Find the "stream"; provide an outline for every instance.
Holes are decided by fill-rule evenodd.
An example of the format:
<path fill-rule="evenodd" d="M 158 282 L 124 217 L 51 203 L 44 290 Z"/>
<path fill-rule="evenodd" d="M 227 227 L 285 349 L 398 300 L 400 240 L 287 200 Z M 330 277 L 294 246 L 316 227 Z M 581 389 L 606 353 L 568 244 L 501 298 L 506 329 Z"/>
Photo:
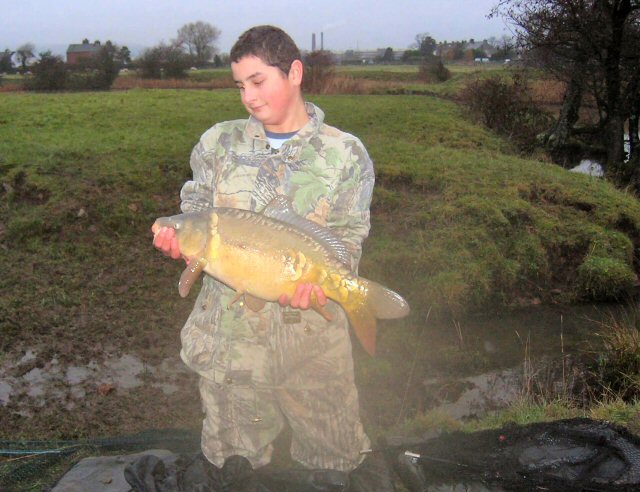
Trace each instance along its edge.
<path fill-rule="evenodd" d="M 562 365 L 590 344 L 598 344 L 597 334 L 612 319 L 627 320 L 635 307 L 621 304 L 598 304 L 569 306 L 534 306 L 510 311 L 504 314 L 478 317 L 457 322 L 428 325 L 432 354 L 425 353 L 423 357 L 437 357 L 444 347 L 459 346 L 461 351 L 468 351 L 482 358 L 489 370 L 471 374 L 463 367 L 451 366 L 451 374 L 467 374 L 448 378 L 419 375 L 416 379 L 430 396 L 431 406 L 439 407 L 454 418 L 468 418 L 507 405 L 520 397 L 533 373 L 540 374 L 551 364 Z M 64 401 L 67 410 L 72 410 L 78 401 L 83 399 L 88 391 L 111 391 L 117 389 L 127 390 L 137 388 L 144 384 L 159 388 L 166 396 L 192 384 L 195 392 L 196 379 L 179 358 L 178 353 L 154 365 L 146 362 L 134 353 L 114 354 L 105 353 L 103 360 L 93 360 L 83 365 L 63 365 L 55 358 L 33 367 L 32 363 L 38 354 L 34 347 L 14 359 L 9 354 L 0 360 L 0 406 L 6 406 L 11 402 L 21 416 L 29 417 L 49 399 Z M 546 379 L 560 376 L 550 371 Z M 546 381 L 550 386 L 558 382 Z"/>
<path fill-rule="evenodd" d="M 459 367 L 449 361 L 450 374 L 466 374 L 462 376 L 431 377 L 427 375 L 421 381 L 428 396 L 426 409 L 436 408 L 456 419 L 479 417 L 490 411 L 505 407 L 527 394 L 542 394 L 550 399 L 570 394 L 584 382 L 583 369 L 575 363 L 578 358 L 599 349 L 603 343 L 599 334 L 607 331 L 613 322 L 628 325 L 634 319 L 637 308 L 636 303 L 620 304 L 609 303 L 566 306 L 533 306 L 490 316 L 484 316 L 432 327 L 431 332 L 446 336 L 448 341 L 432 337 L 435 358 L 444 346 L 458 345 L 461 352 L 468 352 L 474 360 L 481 359 L 486 370 L 469 372 L 466 368 L 469 358 L 460 357 Z"/>

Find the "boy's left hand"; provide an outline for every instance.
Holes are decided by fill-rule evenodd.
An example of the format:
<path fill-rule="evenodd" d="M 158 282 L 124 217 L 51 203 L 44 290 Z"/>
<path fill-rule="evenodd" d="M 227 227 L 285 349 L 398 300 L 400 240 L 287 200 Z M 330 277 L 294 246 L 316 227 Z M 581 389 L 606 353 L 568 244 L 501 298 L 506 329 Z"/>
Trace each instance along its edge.
<path fill-rule="evenodd" d="M 327 304 L 327 298 L 323 290 L 319 285 L 307 283 L 301 283 L 296 286 L 296 290 L 291 298 L 286 294 L 281 295 L 279 299 L 279 304 L 284 307 L 287 306 L 294 308 L 305 310 L 312 306 L 312 293 L 315 298 L 315 302 L 318 306 L 323 307 Z"/>

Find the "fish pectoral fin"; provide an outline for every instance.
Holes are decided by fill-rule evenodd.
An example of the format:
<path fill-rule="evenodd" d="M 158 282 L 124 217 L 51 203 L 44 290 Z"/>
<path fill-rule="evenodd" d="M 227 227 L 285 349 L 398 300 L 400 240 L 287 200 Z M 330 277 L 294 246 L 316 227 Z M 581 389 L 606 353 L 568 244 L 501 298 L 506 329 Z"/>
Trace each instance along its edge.
<path fill-rule="evenodd" d="M 247 308 L 249 308 L 251 311 L 258 312 L 264 308 L 266 301 L 264 300 L 245 293 L 244 296 L 244 302 Z"/>
<path fill-rule="evenodd" d="M 227 307 L 229 308 L 237 302 L 242 299 L 242 303 L 249 309 L 255 312 L 259 311 L 265 306 L 266 302 L 262 299 L 257 298 L 249 294 L 242 292 L 237 292 L 234 298 L 228 303 Z"/>
<path fill-rule="evenodd" d="M 233 298 L 227 305 L 227 309 L 234 305 L 237 302 L 243 297 L 244 293 L 242 292 L 236 292 L 236 294 Z"/>
<path fill-rule="evenodd" d="M 206 259 L 201 258 L 199 259 L 191 259 L 186 268 L 181 275 L 178 287 L 180 296 L 185 297 L 190 293 L 191 288 L 200 275 L 207 263 Z"/>
<path fill-rule="evenodd" d="M 310 298 L 310 307 L 323 317 L 328 321 L 333 321 L 333 316 L 326 308 L 326 307 L 319 304 L 316 297 L 313 291 Z"/>

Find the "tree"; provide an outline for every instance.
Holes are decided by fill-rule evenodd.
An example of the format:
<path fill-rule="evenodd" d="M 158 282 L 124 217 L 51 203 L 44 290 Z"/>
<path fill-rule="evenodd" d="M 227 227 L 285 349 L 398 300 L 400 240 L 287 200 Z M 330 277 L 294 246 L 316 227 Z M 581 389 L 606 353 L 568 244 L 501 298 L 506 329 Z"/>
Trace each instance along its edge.
<path fill-rule="evenodd" d="M 193 59 L 196 66 L 201 66 L 210 61 L 217 51 L 216 43 L 221 33 L 219 29 L 206 22 L 199 21 L 194 23 L 190 23 L 183 26 L 178 30 L 178 35 L 175 41 L 175 45 L 184 47 Z"/>
<path fill-rule="evenodd" d="M 49 91 L 62 90 L 65 88 L 67 73 L 65 68 L 65 64 L 61 57 L 56 55 L 52 55 L 50 50 L 39 55 L 39 59 L 32 67 L 32 75 L 27 78 L 25 82 L 26 88 L 30 90 L 43 91 Z"/>
<path fill-rule="evenodd" d="M 454 42 L 453 45 L 451 53 L 451 59 L 456 60 L 462 60 L 464 57 L 464 53 L 466 45 L 466 41 L 462 41 L 460 42 Z"/>
<path fill-rule="evenodd" d="M 422 54 L 419 50 L 414 50 L 408 49 L 403 52 L 402 59 L 403 63 L 407 63 L 412 64 L 421 63 L 424 58 Z"/>
<path fill-rule="evenodd" d="M 5 49 L 4 52 L 0 52 L 0 73 L 13 73 L 15 70 L 12 58 L 15 52 L 8 50 L 10 49 Z"/>
<path fill-rule="evenodd" d="M 334 63 L 332 57 L 327 51 L 321 50 L 316 50 L 305 56 L 305 63 L 303 85 L 303 91 L 313 93 L 322 93 L 334 76 Z"/>
<path fill-rule="evenodd" d="M 515 44 L 513 39 L 509 36 L 504 35 L 500 40 L 495 40 L 495 44 L 493 45 L 496 49 L 491 58 L 499 61 L 514 58 L 515 54 Z"/>
<path fill-rule="evenodd" d="M 131 52 L 127 46 L 122 46 L 120 49 L 119 54 L 119 58 L 124 66 L 128 64 L 131 63 Z"/>
<path fill-rule="evenodd" d="M 420 53 L 424 56 L 432 56 L 437 48 L 437 44 L 436 40 L 427 33 L 416 34 L 415 41 L 415 46 Z"/>
<path fill-rule="evenodd" d="M 72 66 L 67 66 L 67 79 L 66 88 L 73 90 L 108 90 L 112 85 L 124 63 L 123 56 L 126 56 L 128 49 L 123 52 L 123 49 L 108 40 L 103 45 L 97 40 L 94 45 L 99 46 L 99 50 L 89 58 L 83 58 L 76 64 Z"/>
<path fill-rule="evenodd" d="M 93 59 L 93 64 L 95 68 L 94 77 L 97 89 L 109 89 L 117 77 L 123 62 L 121 58 L 121 49 L 108 40 Z"/>
<path fill-rule="evenodd" d="M 527 52 L 528 62 L 539 66 L 566 82 L 567 88 L 560 117 L 546 140 L 552 150 L 561 148 L 576 131 L 574 127 L 578 119 L 578 112 L 585 92 L 591 93 L 596 102 L 600 117 L 599 125 L 592 134 L 599 136 L 602 147 L 606 153 L 606 167 L 608 172 L 628 181 L 639 172 L 626 166 L 624 162 L 624 124 L 627 117 L 632 123 L 634 108 L 638 107 L 638 87 L 640 72 L 640 0 L 501 0 L 493 10 L 492 15 L 501 15 L 514 26 L 519 45 Z"/>
<path fill-rule="evenodd" d="M 383 62 L 388 62 L 386 63 L 392 62 L 395 60 L 395 56 L 392 48 L 391 47 L 387 47 L 384 52 L 382 59 Z"/>
<path fill-rule="evenodd" d="M 34 51 L 36 47 L 31 43 L 26 43 L 18 47 L 16 51 L 16 56 L 19 63 L 21 67 L 21 70 L 23 73 L 27 71 L 27 65 L 28 61 L 35 57 Z"/>
<path fill-rule="evenodd" d="M 176 78 L 182 78 L 186 76 L 186 71 L 190 64 L 190 57 L 174 44 L 168 45 L 161 43 L 160 45 L 147 49 L 142 53 L 141 57 L 136 60 L 136 64 L 142 71 L 142 77 L 160 79 L 165 77 Z"/>

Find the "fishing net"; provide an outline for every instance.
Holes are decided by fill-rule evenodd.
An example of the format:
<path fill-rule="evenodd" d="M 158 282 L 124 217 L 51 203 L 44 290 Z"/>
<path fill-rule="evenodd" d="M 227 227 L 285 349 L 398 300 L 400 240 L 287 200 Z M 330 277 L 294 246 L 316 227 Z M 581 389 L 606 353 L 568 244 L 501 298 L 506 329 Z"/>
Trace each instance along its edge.
<path fill-rule="evenodd" d="M 392 457 L 396 469 L 411 492 L 422 491 L 452 490 L 452 484 L 463 490 L 502 491 L 506 490 L 584 491 L 623 491 L 640 490 L 640 439 L 623 428 L 608 423 L 586 419 L 569 419 L 554 422 L 507 426 L 500 429 L 470 433 L 448 433 L 434 439 L 386 448 L 395 450 Z"/>
<path fill-rule="evenodd" d="M 561 491 L 623 491 L 640 490 L 640 438 L 621 427 L 604 422 L 587 419 L 571 419 L 553 422 L 506 426 L 500 429 L 465 433 L 460 432 L 446 433 L 434 438 L 384 438 L 370 453 L 385 460 L 393 470 L 398 490 L 433 492 L 458 490 L 492 492 L 532 490 Z M 0 491 L 47 490 L 80 458 L 113 454 L 126 454 L 154 449 L 164 449 L 172 452 L 167 456 L 159 457 L 144 453 L 124 469 L 124 474 L 132 490 L 143 492 L 204 490 L 229 492 L 238 491 L 330 491 L 347 490 L 349 478 L 346 474 L 329 470 L 308 470 L 270 466 L 254 470 L 246 459 L 232 456 L 220 470 L 209 463 L 199 453 L 199 434 L 181 431 L 155 431 L 124 437 L 78 441 L 0 441 Z"/>
<path fill-rule="evenodd" d="M 14 441 L 0 440 L 0 491 L 18 492 L 30 490 L 45 490 L 52 486 L 60 477 L 80 459 L 90 456 L 99 456 L 115 454 L 127 454 L 152 449 L 166 449 L 179 454 L 190 454 L 200 450 L 200 433 L 180 430 L 157 430 L 144 432 L 128 436 L 80 440 Z"/>

